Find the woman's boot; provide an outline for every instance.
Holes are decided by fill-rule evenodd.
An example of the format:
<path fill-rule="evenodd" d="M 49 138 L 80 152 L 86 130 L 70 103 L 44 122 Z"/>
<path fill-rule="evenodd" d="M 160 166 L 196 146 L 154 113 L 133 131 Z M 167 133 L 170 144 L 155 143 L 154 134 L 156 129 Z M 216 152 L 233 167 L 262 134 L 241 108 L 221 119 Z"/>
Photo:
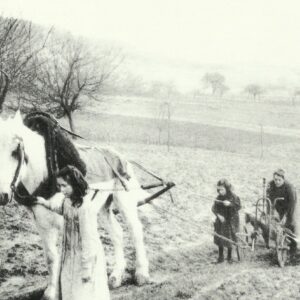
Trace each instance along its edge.
<path fill-rule="evenodd" d="M 220 246 L 219 247 L 219 256 L 217 262 L 218 263 L 222 263 L 224 260 L 224 247 Z"/>
<path fill-rule="evenodd" d="M 232 248 L 228 248 L 227 256 L 227 260 L 230 264 L 232 261 Z"/>

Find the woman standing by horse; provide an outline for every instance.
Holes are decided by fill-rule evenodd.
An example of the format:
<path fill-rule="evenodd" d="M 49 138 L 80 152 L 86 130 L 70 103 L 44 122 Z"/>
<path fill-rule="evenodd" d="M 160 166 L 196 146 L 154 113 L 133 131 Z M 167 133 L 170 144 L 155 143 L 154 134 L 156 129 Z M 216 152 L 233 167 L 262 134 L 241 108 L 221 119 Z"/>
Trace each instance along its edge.
<path fill-rule="evenodd" d="M 214 225 L 215 233 L 223 237 L 231 240 L 236 242 L 236 234 L 239 230 L 239 214 L 238 212 L 241 207 L 239 197 L 235 195 L 232 191 L 232 187 L 227 179 L 222 179 L 217 182 L 217 189 L 218 195 L 216 199 L 212 208 L 212 212 L 215 214 L 216 218 Z M 228 247 L 227 258 L 228 262 L 232 262 L 232 244 L 221 237 L 215 236 L 214 238 L 214 242 L 219 248 L 219 253 L 218 262 L 220 263 L 224 261 L 224 247 Z"/>
<path fill-rule="evenodd" d="M 58 173 L 57 180 L 58 187 L 64 197 L 61 197 L 55 201 L 50 202 L 41 197 L 37 197 L 36 203 L 42 205 L 51 210 L 64 216 L 64 230 L 61 260 L 60 285 L 60 300 L 80 300 L 84 299 L 89 300 L 99 299 L 106 300 L 110 299 L 107 281 L 106 264 L 102 245 L 98 236 L 97 225 L 97 214 L 98 210 L 94 207 L 97 200 L 93 201 L 97 192 L 88 190 L 88 185 L 80 171 L 76 168 L 71 166 L 67 166 Z"/>

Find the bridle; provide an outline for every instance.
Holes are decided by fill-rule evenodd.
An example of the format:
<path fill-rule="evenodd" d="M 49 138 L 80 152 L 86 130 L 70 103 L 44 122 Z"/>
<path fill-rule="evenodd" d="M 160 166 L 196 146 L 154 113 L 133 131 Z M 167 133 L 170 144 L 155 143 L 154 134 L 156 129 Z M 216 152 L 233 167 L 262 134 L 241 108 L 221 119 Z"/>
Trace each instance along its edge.
<path fill-rule="evenodd" d="M 11 191 L 11 196 L 9 202 L 11 201 L 15 194 L 17 194 L 17 184 L 19 180 L 20 175 L 23 164 L 27 162 L 27 158 L 24 149 L 24 145 L 22 140 L 19 140 L 18 146 L 17 147 L 15 151 L 16 152 L 15 154 L 18 161 L 17 168 L 16 168 L 14 176 L 10 185 Z M 22 197 L 22 196 L 18 194 L 18 197 Z"/>
<path fill-rule="evenodd" d="M 36 190 L 31 193 L 30 194 L 24 184 L 20 181 L 20 177 L 22 166 L 29 160 L 24 149 L 23 139 L 17 136 L 17 140 L 18 144 L 13 154 L 18 162 L 12 181 L 10 185 L 11 192 L 11 196 L 8 202 L 10 202 L 13 198 L 21 204 L 29 206 L 33 203 L 37 195 L 42 196 L 46 198 L 52 195 L 55 187 L 56 189 L 56 173 L 58 170 L 57 151 L 55 146 L 56 142 L 56 128 L 60 127 L 59 128 L 67 133 L 77 137 L 82 138 L 82 137 L 71 132 L 60 126 L 57 120 L 52 116 L 46 113 L 40 112 L 34 112 L 26 116 L 24 120 L 24 124 L 30 129 L 36 132 L 41 135 L 47 140 L 45 136 L 42 131 L 36 129 L 40 127 L 34 127 L 36 118 L 43 118 L 40 122 L 42 124 L 47 124 L 48 120 L 54 123 L 54 127 L 50 129 L 48 128 L 46 133 L 48 134 L 48 141 L 51 148 L 48 152 L 46 148 L 46 158 L 48 170 L 48 178 L 44 179 L 36 189 Z"/>

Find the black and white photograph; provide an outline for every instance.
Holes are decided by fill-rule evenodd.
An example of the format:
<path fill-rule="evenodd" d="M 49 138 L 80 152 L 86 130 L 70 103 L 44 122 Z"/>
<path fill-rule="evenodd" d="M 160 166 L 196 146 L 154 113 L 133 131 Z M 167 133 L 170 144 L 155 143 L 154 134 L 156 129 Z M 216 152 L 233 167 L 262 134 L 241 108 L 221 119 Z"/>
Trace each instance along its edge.
<path fill-rule="evenodd" d="M 0 5 L 0 300 L 237 300 L 300 299 L 300 208 L 298 196 L 300 190 L 300 2 L 295 0 L 8 0 L 1 0 Z"/>

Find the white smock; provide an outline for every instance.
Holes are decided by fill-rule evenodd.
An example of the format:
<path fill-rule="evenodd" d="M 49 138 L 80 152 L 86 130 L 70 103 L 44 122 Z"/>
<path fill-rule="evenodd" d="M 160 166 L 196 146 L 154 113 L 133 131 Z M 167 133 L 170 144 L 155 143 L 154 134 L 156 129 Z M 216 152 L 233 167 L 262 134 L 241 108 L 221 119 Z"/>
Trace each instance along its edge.
<path fill-rule="evenodd" d="M 60 201 L 56 201 L 51 205 L 51 209 L 64 216 L 64 233 L 62 247 L 60 282 L 60 300 L 106 300 L 110 299 L 108 285 L 107 281 L 106 264 L 103 247 L 100 240 L 97 228 L 97 215 L 98 211 L 97 202 L 97 196 L 93 200 L 94 191 L 90 191 L 84 198 L 83 203 L 80 207 L 73 207 L 70 198 L 65 198 Z M 91 278 L 88 282 L 84 283 L 82 278 Z"/>

